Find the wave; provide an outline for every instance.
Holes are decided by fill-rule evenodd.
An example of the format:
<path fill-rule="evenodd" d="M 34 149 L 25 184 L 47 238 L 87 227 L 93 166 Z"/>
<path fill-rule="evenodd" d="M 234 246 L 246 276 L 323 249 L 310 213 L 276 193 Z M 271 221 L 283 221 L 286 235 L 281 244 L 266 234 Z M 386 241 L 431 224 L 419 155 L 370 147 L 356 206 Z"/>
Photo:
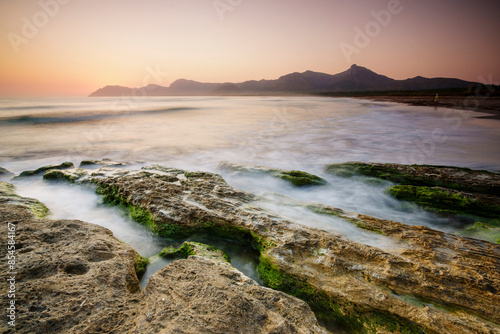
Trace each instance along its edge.
<path fill-rule="evenodd" d="M 165 108 L 145 110 L 113 112 L 98 112 L 92 111 L 92 114 L 79 112 L 77 113 L 73 112 L 69 113 L 68 112 L 55 114 L 36 114 L 8 117 L 0 118 L 0 126 L 4 126 L 16 124 L 30 125 L 43 124 L 66 123 L 91 122 L 107 119 L 130 117 L 141 115 L 156 114 L 187 111 L 199 109 L 198 108 L 188 107 L 173 107 L 171 108 Z"/>
<path fill-rule="evenodd" d="M 0 107 L 0 111 L 5 110 L 26 110 L 37 109 L 35 110 L 44 109 L 54 109 L 58 107 L 57 105 L 37 105 L 33 106 L 14 106 Z"/>

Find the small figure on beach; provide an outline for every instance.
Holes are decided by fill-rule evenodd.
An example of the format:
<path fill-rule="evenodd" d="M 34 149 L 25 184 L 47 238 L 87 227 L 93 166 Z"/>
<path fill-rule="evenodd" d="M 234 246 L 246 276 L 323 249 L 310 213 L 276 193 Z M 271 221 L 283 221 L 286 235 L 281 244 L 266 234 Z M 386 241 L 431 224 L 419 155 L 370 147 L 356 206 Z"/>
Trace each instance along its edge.
<path fill-rule="evenodd" d="M 439 96 L 437 93 L 434 99 L 435 106 L 437 106 L 439 102 Z"/>

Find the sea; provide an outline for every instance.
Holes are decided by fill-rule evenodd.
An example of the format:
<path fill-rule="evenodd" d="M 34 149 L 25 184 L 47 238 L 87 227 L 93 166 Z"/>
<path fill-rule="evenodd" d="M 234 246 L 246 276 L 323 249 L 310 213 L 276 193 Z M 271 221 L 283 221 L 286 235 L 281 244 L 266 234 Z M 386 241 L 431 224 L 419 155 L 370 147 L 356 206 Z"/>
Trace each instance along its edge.
<path fill-rule="evenodd" d="M 453 233 L 470 223 L 451 216 L 444 217 L 392 198 L 384 191 L 391 183 L 367 183 L 355 178 L 347 179 L 326 174 L 323 169 L 328 164 L 352 161 L 447 165 L 500 172 L 500 120 L 482 118 L 482 113 L 438 107 L 423 107 L 358 99 L 302 96 L 297 97 L 127 97 L 105 98 L 0 98 L 0 166 L 15 173 L 69 160 L 77 166 L 83 160 L 110 160 L 130 163 L 130 169 L 156 164 L 193 171 L 207 171 L 220 173 L 230 185 L 260 196 L 259 206 L 291 221 L 340 234 L 354 241 L 389 250 L 397 246 L 382 236 L 375 237 L 334 217 L 320 216 L 294 204 L 298 201 L 319 203 L 380 218 L 393 220 L 412 225 L 422 225 Z M 166 245 L 178 245 L 184 240 L 164 240 L 133 221 L 120 209 L 103 205 L 102 200 L 92 189 L 68 184 L 46 182 L 40 177 L 13 180 L 4 176 L 1 180 L 12 182 L 20 195 L 39 199 L 47 205 L 53 219 L 76 219 L 108 227 L 118 238 L 152 261 L 140 284 L 144 287 L 149 276 L 170 262 L 155 255 Z M 220 168 L 221 161 L 309 172 L 327 179 L 327 187 L 295 188 L 284 181 L 261 176 L 228 173 Z M 259 281 L 255 268 L 258 263 L 258 254 L 244 245 L 221 240 L 208 240 L 228 252 L 235 266 L 249 276 Z M 208 236 L 197 236 L 198 240 L 205 240 Z"/>

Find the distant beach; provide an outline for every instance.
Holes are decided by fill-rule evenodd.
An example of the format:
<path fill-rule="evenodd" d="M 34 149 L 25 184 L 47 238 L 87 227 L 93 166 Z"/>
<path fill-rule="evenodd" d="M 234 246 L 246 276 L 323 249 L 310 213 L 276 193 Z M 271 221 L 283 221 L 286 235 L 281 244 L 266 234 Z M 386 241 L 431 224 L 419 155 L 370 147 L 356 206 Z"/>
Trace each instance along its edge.
<path fill-rule="evenodd" d="M 450 96 L 444 95 L 439 98 L 438 107 L 461 109 L 474 111 L 491 114 L 487 116 L 478 116 L 478 118 L 487 119 L 500 119 L 500 96 L 497 95 L 488 97 L 464 96 Z M 379 96 L 371 96 L 359 97 L 359 98 L 377 101 L 384 101 L 401 103 L 418 106 L 435 106 L 434 101 L 434 95 L 403 95 L 399 96 L 395 95 L 381 95 Z"/>

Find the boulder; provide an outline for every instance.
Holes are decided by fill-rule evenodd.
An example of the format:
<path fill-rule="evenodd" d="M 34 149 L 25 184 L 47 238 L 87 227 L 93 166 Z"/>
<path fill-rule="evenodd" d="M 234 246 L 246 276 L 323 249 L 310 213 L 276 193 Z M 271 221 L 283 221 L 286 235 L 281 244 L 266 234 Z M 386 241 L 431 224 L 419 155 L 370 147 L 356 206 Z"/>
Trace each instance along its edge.
<path fill-rule="evenodd" d="M 15 302 L 15 327 L 10 326 L 3 318 L 0 324 L 0 333 L 94 333 L 99 332 L 120 333 L 128 316 L 132 315 L 137 307 L 140 294 L 139 282 L 135 270 L 135 260 L 138 254 L 130 247 L 116 239 L 109 230 L 96 225 L 74 220 L 56 220 L 38 219 L 28 210 L 35 200 L 25 199 L 2 191 L 0 195 L 0 233 L 2 237 L 2 245 L 7 245 L 6 238 L 9 230 L 12 236 L 9 240 L 14 240 L 15 249 L 8 250 L 6 246 L 0 248 L 0 257 L 6 260 L 8 254 L 15 256 L 15 263 L 12 268 L 6 268 L 7 260 L 2 261 L 2 269 L 0 279 L 4 282 L 11 277 L 15 277 L 15 296 L 9 297 L 8 291 L 12 289 L 12 285 L 2 284 L 0 294 L 2 308 L 10 303 Z"/>
<path fill-rule="evenodd" d="M 41 167 L 35 170 L 32 170 L 24 171 L 18 176 L 21 177 L 25 177 L 39 175 L 49 170 L 54 169 L 60 170 L 67 169 L 74 167 L 74 164 L 71 162 L 66 162 L 59 164 L 55 164 Z"/>
<path fill-rule="evenodd" d="M 134 325 L 129 333 L 152 333 L 156 332 L 196 334 L 201 333 L 311 333 L 329 333 L 318 325 L 316 318 L 306 303 L 292 296 L 260 286 L 256 282 L 245 276 L 226 262 L 201 256 L 190 256 L 185 260 L 177 260 L 165 267 L 150 278 L 143 294 Z"/>
<path fill-rule="evenodd" d="M 324 322 L 333 321 L 361 333 L 397 332 L 404 333 L 438 332 L 443 333 L 500 333 L 500 246 L 484 241 L 462 237 L 420 226 L 412 226 L 348 212 L 335 208 L 312 204 L 307 207 L 318 213 L 334 215 L 384 240 L 390 246 L 379 248 L 358 243 L 343 236 L 304 226 L 269 213 L 254 204 L 258 197 L 233 188 L 226 183 L 220 175 L 204 172 L 190 172 L 158 167 L 140 170 L 102 170 L 82 176 L 77 182 L 94 184 L 107 202 L 124 206 L 150 229 L 163 236 L 178 237 L 200 232 L 213 233 L 226 237 L 244 239 L 254 244 L 260 251 L 259 275 L 268 287 L 283 291 L 305 300 Z"/>

